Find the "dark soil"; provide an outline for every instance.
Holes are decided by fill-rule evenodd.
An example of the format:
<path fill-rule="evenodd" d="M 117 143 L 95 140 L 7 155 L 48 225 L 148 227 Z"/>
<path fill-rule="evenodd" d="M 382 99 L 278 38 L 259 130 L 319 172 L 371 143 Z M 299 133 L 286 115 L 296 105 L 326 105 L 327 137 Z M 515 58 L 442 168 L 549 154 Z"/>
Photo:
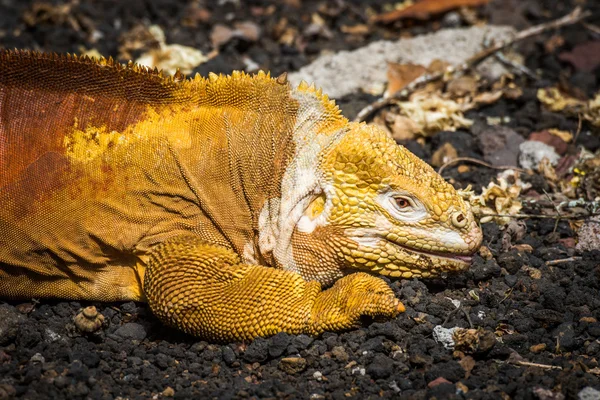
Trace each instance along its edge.
<path fill-rule="evenodd" d="M 318 338 L 282 334 L 248 343 L 209 344 L 165 327 L 154 318 L 145 304 L 94 304 L 105 317 L 105 326 L 95 334 L 81 335 L 73 324 L 73 316 L 91 303 L 47 301 L 0 304 L 0 399 L 16 397 L 30 399 L 61 398 L 120 399 L 163 398 L 297 398 L 328 399 L 396 397 L 411 398 L 599 398 L 600 318 L 600 250 L 578 254 L 573 247 L 575 234 L 567 221 L 527 219 L 525 236 L 511 244 L 530 244 L 507 250 L 505 233 L 494 223 L 484 224 L 484 244 L 492 251 L 489 260 L 476 255 L 472 269 L 462 275 L 427 281 L 389 281 L 408 310 L 394 320 L 339 334 L 329 332 Z M 138 25 L 159 24 L 167 34 L 167 42 L 193 46 L 208 53 L 212 48 L 210 34 L 214 24 L 232 25 L 235 21 L 253 21 L 263 29 L 257 41 L 238 38 L 221 45 L 219 55 L 198 68 L 199 73 L 224 72 L 244 68 L 245 57 L 276 73 L 295 70 L 313 60 L 320 52 L 356 48 L 374 40 L 428 32 L 448 26 L 467 25 L 458 13 L 424 22 L 410 21 L 386 27 L 373 27 L 361 37 L 344 33 L 342 27 L 365 23 L 370 11 L 380 12 L 388 1 L 251 1 L 178 1 L 154 0 L 51 2 L 46 4 L 72 4 L 66 13 L 52 13 L 28 1 L 0 0 L 0 47 L 35 49 L 56 52 L 75 52 L 96 47 L 103 55 L 118 57 L 124 34 Z M 406 144 L 427 161 L 439 146 L 450 141 L 462 156 L 483 158 L 478 136 L 489 128 L 486 117 L 510 117 L 505 125 L 525 137 L 531 132 L 551 127 L 574 131 L 579 121 L 540 109 L 535 90 L 560 81 L 589 95 L 599 91 L 600 69 L 579 72 L 557 55 L 599 36 L 577 24 L 559 31 L 565 42 L 550 52 L 543 47 L 553 32 L 534 38 L 519 46 L 530 69 L 541 71 L 541 79 L 517 78 L 525 94 L 517 100 L 505 99 L 467 115 L 477 122 L 469 131 L 440 133 L 425 144 Z M 600 26 L 600 5 L 596 0 L 560 1 L 544 0 L 516 1 L 496 0 L 480 12 L 492 22 L 513 24 L 519 29 L 564 15 L 579 3 L 595 13 L 587 22 Z M 466 341 L 455 353 L 434 340 L 433 331 L 437 325 L 480 329 L 471 333 L 479 343 Z M 497 171 L 475 167 L 464 173 L 452 167 L 444 173 L 458 186 L 474 185 L 477 191 L 494 177 Z M 288 46 L 273 38 L 283 17 L 299 32 L 298 40 Z M 585 124 L 577 143 L 594 152 L 600 147 L 600 134 Z M 339 101 L 349 118 L 373 98 L 357 94 Z M 326 32 L 308 28 L 315 12 L 325 21 Z M 576 259 L 551 265 L 546 262 L 578 255 Z"/>

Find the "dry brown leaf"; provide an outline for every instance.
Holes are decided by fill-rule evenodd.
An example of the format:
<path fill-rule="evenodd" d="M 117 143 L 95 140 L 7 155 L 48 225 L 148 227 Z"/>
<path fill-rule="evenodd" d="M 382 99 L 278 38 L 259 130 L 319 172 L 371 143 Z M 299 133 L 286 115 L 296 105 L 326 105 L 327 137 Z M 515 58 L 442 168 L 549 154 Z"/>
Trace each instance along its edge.
<path fill-rule="evenodd" d="M 249 21 L 241 21 L 234 24 L 236 35 L 245 39 L 252 42 L 256 42 L 260 37 L 261 33 L 261 29 L 255 22 Z"/>
<path fill-rule="evenodd" d="M 558 48 L 563 46 L 565 42 L 565 39 L 560 35 L 556 34 L 552 36 L 544 43 L 544 48 L 547 53 L 552 53 Z"/>
<path fill-rule="evenodd" d="M 591 122 L 595 127 L 600 127 L 600 91 L 593 99 L 589 101 L 588 106 L 588 110 L 584 114 L 584 118 Z"/>
<path fill-rule="evenodd" d="M 514 100 L 520 98 L 523 94 L 523 90 L 515 84 L 511 82 L 504 88 L 503 93 L 504 97 L 508 99 Z"/>
<path fill-rule="evenodd" d="M 527 273 L 531 278 L 537 280 L 541 279 L 542 275 L 542 273 L 539 269 L 524 265 L 521 269 L 522 271 Z"/>
<path fill-rule="evenodd" d="M 411 82 L 413 81 L 427 72 L 427 68 L 421 65 L 409 63 L 410 64 L 401 64 L 389 62 L 387 71 L 388 85 L 385 97 L 390 96 L 402 89 Z"/>
<path fill-rule="evenodd" d="M 356 25 L 343 25 L 340 27 L 340 31 L 347 34 L 354 35 L 365 35 L 369 33 L 370 31 L 369 26 L 365 24 L 358 24 Z"/>
<path fill-rule="evenodd" d="M 533 248 L 531 245 L 527 244 L 517 244 L 512 247 L 515 249 L 519 252 L 533 253 Z"/>
<path fill-rule="evenodd" d="M 553 135 L 558 137 L 567 143 L 571 142 L 573 138 L 573 136 L 570 132 L 557 129 L 548 129 L 548 132 Z"/>
<path fill-rule="evenodd" d="M 543 88 L 538 90 L 537 95 L 539 101 L 544 104 L 545 107 L 551 111 L 556 112 L 566 111 L 567 112 L 576 114 L 585 110 L 586 106 L 586 102 L 572 97 L 560 91 L 560 89 L 556 87 L 551 87 L 549 88 Z"/>
<path fill-rule="evenodd" d="M 499 91 L 491 92 L 485 92 L 478 94 L 474 97 L 473 102 L 478 105 L 488 105 L 494 103 L 502 97 L 503 93 L 500 89 Z"/>
<path fill-rule="evenodd" d="M 391 134 L 394 139 L 398 141 L 412 140 L 420 132 L 420 128 L 414 121 L 407 117 L 400 115 L 395 115 L 393 122 L 390 126 Z"/>
<path fill-rule="evenodd" d="M 469 392 L 469 388 L 463 383 L 459 381 L 455 385 L 457 389 L 461 391 L 461 392 L 466 394 L 467 393 Z"/>
<path fill-rule="evenodd" d="M 417 64 L 409 64 L 388 63 L 387 78 L 388 76 L 388 87 L 383 97 L 390 97 L 417 79 L 428 74 L 436 74 L 445 71 L 451 64 L 435 58 L 427 67 Z M 431 93 L 440 91 L 443 87 L 443 82 L 438 80 L 428 83 L 416 92 L 422 92 Z"/>
<path fill-rule="evenodd" d="M 234 34 L 232 29 L 222 24 L 215 24 L 210 34 L 210 40 L 213 46 L 213 47 L 217 48 L 222 45 L 228 42 L 233 38 Z"/>
<path fill-rule="evenodd" d="M 588 101 L 581 100 L 571 96 L 563 92 L 556 87 L 539 89 L 537 93 L 538 100 L 549 110 L 555 112 L 563 112 L 572 116 L 581 116 L 595 126 L 600 128 L 600 92 L 596 93 L 595 97 Z"/>
<path fill-rule="evenodd" d="M 545 343 L 542 343 L 538 344 L 530 346 L 530 352 L 535 353 L 539 353 L 545 350 L 546 348 L 547 347 Z"/>
<path fill-rule="evenodd" d="M 434 167 L 439 167 L 452 160 L 457 158 L 458 156 L 457 150 L 455 148 L 450 142 L 446 142 L 434 152 L 432 156 L 431 163 Z"/>
<path fill-rule="evenodd" d="M 232 28 L 222 24 L 215 24 L 211 32 L 210 39 L 213 47 L 217 48 L 227 43 L 234 38 L 241 38 L 250 42 L 255 42 L 260 38 L 261 30 L 257 24 L 251 21 L 239 21 L 241 22 L 236 22 Z"/>
<path fill-rule="evenodd" d="M 452 64 L 446 61 L 438 59 L 433 59 L 427 68 L 430 73 L 437 73 L 446 71 Z"/>
<path fill-rule="evenodd" d="M 557 183 L 559 180 L 556 173 L 555 169 L 551 163 L 548 159 L 549 158 L 543 158 L 539 164 L 537 169 L 540 174 L 550 183 Z"/>
<path fill-rule="evenodd" d="M 469 377 L 471 373 L 471 372 L 474 367 L 476 363 L 472 356 L 467 356 L 465 357 L 459 361 L 459 363 L 464 371 L 465 371 L 465 379 Z"/>
<path fill-rule="evenodd" d="M 489 260 L 493 258 L 493 255 L 491 251 L 487 246 L 483 245 L 482 245 L 479 250 L 479 254 L 485 261 Z"/>
<path fill-rule="evenodd" d="M 470 171 L 471 171 L 471 167 L 467 165 L 459 165 L 457 168 L 458 173 L 461 174 L 466 173 Z"/>
<path fill-rule="evenodd" d="M 378 15 L 372 18 L 373 22 L 390 23 L 406 18 L 421 19 L 426 20 L 432 15 L 440 14 L 455 9 L 462 7 L 473 7 L 487 4 L 490 0 L 423 0 L 410 6 Z"/>
<path fill-rule="evenodd" d="M 449 82 L 447 86 L 447 90 L 453 98 L 468 96 L 466 95 L 473 96 L 477 92 L 478 86 L 478 79 L 471 75 L 463 75 Z"/>
<path fill-rule="evenodd" d="M 529 189 L 531 185 L 521 181 L 519 172 L 512 170 L 507 170 L 500 173 L 497 178 L 498 183 L 491 182 L 485 187 L 480 195 L 475 195 L 474 191 L 469 187 L 458 192 L 471 204 L 475 216 L 479 218 L 481 223 L 485 223 L 493 221 L 499 225 L 506 225 L 510 220 L 512 215 L 519 214 L 522 208 L 522 204 L 519 198 L 522 191 Z M 514 183 L 510 184 L 509 181 Z"/>

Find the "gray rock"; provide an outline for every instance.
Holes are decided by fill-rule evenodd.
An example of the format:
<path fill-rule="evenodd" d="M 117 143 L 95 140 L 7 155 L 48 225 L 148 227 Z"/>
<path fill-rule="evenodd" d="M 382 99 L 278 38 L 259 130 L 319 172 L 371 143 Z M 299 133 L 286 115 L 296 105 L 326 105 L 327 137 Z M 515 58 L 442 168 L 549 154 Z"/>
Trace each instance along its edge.
<path fill-rule="evenodd" d="M 393 360 L 386 356 L 382 354 L 377 354 L 367 368 L 366 371 L 373 379 L 384 379 L 389 377 L 393 372 Z"/>
<path fill-rule="evenodd" d="M 267 359 L 269 352 L 269 341 L 263 338 L 258 337 L 254 340 L 247 348 L 243 356 L 244 360 L 251 363 L 264 361 Z"/>
<path fill-rule="evenodd" d="M 600 391 L 597 390 L 592 387 L 589 386 L 584 388 L 579 392 L 577 396 L 579 400 L 599 400 L 600 398 Z"/>
<path fill-rule="evenodd" d="M 554 166 L 561 157 L 556 152 L 553 147 L 538 141 L 526 141 L 521 143 L 519 147 L 520 150 L 519 163 L 523 169 L 536 169 L 543 158 L 547 158 Z"/>
<path fill-rule="evenodd" d="M 495 259 L 490 259 L 480 263 L 474 263 L 473 267 L 469 271 L 470 274 L 473 280 L 480 281 L 488 279 L 494 276 L 500 276 L 501 269 Z"/>
<path fill-rule="evenodd" d="M 303 350 L 307 348 L 314 340 L 313 338 L 307 335 L 303 334 L 296 336 L 292 339 L 292 341 L 291 345 L 293 346 L 299 350 Z"/>
<path fill-rule="evenodd" d="M 224 346 L 222 349 L 222 356 L 223 360 L 227 365 L 231 365 L 232 363 L 236 361 L 236 355 L 232 348 L 228 346 Z"/>
<path fill-rule="evenodd" d="M 510 128 L 502 126 L 493 126 L 484 130 L 479 136 L 479 146 L 484 156 L 485 161 L 495 166 L 518 166 L 519 145 L 525 141 L 523 137 Z"/>
<path fill-rule="evenodd" d="M 285 332 L 281 332 L 270 338 L 269 355 L 272 357 L 278 357 L 284 353 L 288 346 L 291 340 L 291 336 Z"/>
<path fill-rule="evenodd" d="M 27 320 L 25 316 L 19 313 L 14 306 L 11 306 L 7 304 L 0 304 L 0 345 L 5 345 L 9 343 L 15 339 L 18 333 L 19 325 Z"/>
<path fill-rule="evenodd" d="M 600 216 L 594 216 L 586 220 L 577 233 L 578 237 L 578 242 L 575 248 L 579 251 L 588 251 L 595 250 L 600 248 Z"/>
<path fill-rule="evenodd" d="M 575 349 L 580 347 L 580 342 L 577 340 L 574 327 L 572 323 L 567 322 L 558 326 L 553 333 L 553 336 L 557 337 L 560 348 L 566 351 L 571 351 Z"/>
<path fill-rule="evenodd" d="M 434 33 L 396 41 L 377 41 L 353 51 L 343 51 L 333 54 L 322 55 L 313 62 L 288 76 L 291 83 L 295 86 L 302 80 L 315 84 L 331 97 L 336 98 L 366 89 L 383 87 L 387 80 L 387 62 L 429 65 L 434 59 L 440 59 L 455 65 L 460 64 L 481 50 L 486 37 L 499 41 L 504 40 L 514 35 L 514 29 L 510 27 L 488 25 L 479 27 L 444 29 Z M 506 71 L 497 61 L 487 60 L 477 69 L 481 74 L 493 80 Z"/>
<path fill-rule="evenodd" d="M 140 341 L 146 338 L 147 333 L 145 328 L 141 325 L 137 323 L 130 322 L 123 325 L 116 330 L 114 334 L 124 339 L 131 339 Z"/>

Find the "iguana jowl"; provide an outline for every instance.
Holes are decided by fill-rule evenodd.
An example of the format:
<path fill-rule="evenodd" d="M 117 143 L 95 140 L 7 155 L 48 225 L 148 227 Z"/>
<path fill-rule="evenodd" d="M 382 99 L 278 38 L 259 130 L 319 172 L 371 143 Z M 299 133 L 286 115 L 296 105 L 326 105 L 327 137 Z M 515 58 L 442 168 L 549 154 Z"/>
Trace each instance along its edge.
<path fill-rule="evenodd" d="M 404 308 L 384 281 L 365 272 L 403 278 L 427 277 L 465 269 L 481 241 L 481 233 L 470 210 L 455 190 L 426 164 L 375 127 L 348 122 L 329 99 L 313 86 L 290 87 L 284 76 L 274 79 L 263 73 L 252 76 L 242 73 L 193 79 L 169 78 L 133 65 L 123 66 L 111 61 L 17 51 L 0 51 L 0 298 L 50 297 L 108 301 L 131 300 L 146 301 L 161 320 L 192 334 L 215 340 L 245 339 L 282 332 L 314 334 L 356 326 L 362 315 L 392 317 Z"/>

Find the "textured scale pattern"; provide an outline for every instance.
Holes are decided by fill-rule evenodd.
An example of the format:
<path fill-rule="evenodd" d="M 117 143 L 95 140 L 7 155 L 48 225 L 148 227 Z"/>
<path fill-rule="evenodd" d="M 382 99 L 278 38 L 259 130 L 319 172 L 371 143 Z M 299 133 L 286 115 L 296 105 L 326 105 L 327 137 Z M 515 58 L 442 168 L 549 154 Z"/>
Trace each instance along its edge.
<path fill-rule="evenodd" d="M 281 332 L 317 334 L 356 326 L 364 315 L 389 318 L 404 310 L 384 281 L 365 272 L 400 277 L 426 277 L 468 268 L 468 258 L 481 243 L 481 233 L 468 207 L 452 187 L 423 162 L 374 127 L 349 122 L 321 90 L 305 83 L 294 89 L 287 82 L 285 75 L 275 78 L 261 72 L 254 76 L 235 71 L 231 76 L 171 77 L 130 64 L 123 66 L 111 60 L 0 50 L 0 298 L 52 297 L 108 301 L 145 300 L 161 321 L 210 340 L 240 340 Z M 393 202 L 397 195 L 408 197 L 412 208 L 398 210 Z"/>

